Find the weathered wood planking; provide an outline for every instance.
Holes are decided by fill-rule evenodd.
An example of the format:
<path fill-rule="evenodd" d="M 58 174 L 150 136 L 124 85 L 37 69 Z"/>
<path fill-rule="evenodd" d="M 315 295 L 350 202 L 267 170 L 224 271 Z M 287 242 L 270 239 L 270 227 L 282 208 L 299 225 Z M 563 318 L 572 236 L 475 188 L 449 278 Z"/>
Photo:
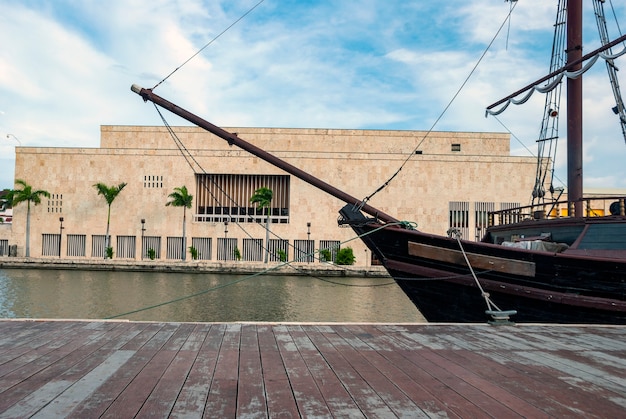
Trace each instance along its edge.
<path fill-rule="evenodd" d="M 306 417 L 468 417 L 622 417 L 626 416 L 626 331 L 626 326 L 588 326 L 526 325 L 508 326 L 429 324 L 209 324 L 87 321 L 30 321 L 0 320 L 0 418 L 17 417 Z"/>

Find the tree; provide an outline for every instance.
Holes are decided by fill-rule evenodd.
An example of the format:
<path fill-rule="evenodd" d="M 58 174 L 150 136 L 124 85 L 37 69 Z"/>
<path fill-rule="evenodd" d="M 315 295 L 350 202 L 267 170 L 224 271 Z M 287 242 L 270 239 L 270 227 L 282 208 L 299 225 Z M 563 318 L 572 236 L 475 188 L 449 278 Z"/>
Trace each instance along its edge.
<path fill-rule="evenodd" d="M 255 204 L 256 203 L 261 210 L 266 208 L 266 235 L 265 252 L 265 256 L 264 263 L 268 263 L 269 251 L 269 234 L 270 230 L 269 226 L 270 220 L 270 210 L 271 202 L 273 195 L 273 191 L 266 187 L 262 187 L 254 191 L 253 195 L 250 199 L 251 204 Z"/>
<path fill-rule="evenodd" d="M 50 197 L 50 193 L 44 190 L 34 190 L 33 192 L 31 185 L 29 185 L 24 181 L 20 179 L 16 179 L 15 184 L 22 186 L 22 189 L 16 189 L 10 190 L 6 197 L 7 201 L 13 206 L 15 206 L 22 202 L 27 202 L 26 239 L 25 256 L 30 258 L 30 215 L 31 201 L 35 205 L 41 204 L 41 196 L 48 198 Z"/>
<path fill-rule="evenodd" d="M 191 208 L 192 204 L 193 196 L 188 193 L 186 186 L 183 186 L 179 188 L 174 188 L 174 192 L 173 192 L 167 196 L 172 200 L 166 203 L 166 206 L 183 207 L 183 215 L 182 238 L 182 260 L 186 259 L 186 232 L 185 228 L 186 224 L 186 209 Z"/>
<path fill-rule="evenodd" d="M 99 195 L 102 195 L 106 201 L 108 206 L 107 223 L 106 233 L 105 238 L 105 250 L 111 247 L 109 233 L 110 223 L 111 205 L 115 199 L 124 188 L 128 184 L 124 183 L 121 183 L 117 186 L 108 186 L 103 183 L 98 183 L 93 185 L 97 190 Z M 107 257 L 107 253 L 105 253 L 105 260 Z"/>

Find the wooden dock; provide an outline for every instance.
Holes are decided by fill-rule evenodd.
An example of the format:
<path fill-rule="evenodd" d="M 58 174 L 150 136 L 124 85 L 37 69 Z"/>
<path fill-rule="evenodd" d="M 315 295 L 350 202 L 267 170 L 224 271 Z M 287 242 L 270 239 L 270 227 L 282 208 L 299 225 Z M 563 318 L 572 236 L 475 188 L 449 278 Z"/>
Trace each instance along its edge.
<path fill-rule="evenodd" d="M 626 327 L 534 325 L 507 326 L 424 324 L 258 324 L 158 323 L 114 321 L 54 321 L 0 320 L 0 417 L 69 417 L 84 418 L 107 417 L 376 417 L 534 417 L 626 417 Z"/>

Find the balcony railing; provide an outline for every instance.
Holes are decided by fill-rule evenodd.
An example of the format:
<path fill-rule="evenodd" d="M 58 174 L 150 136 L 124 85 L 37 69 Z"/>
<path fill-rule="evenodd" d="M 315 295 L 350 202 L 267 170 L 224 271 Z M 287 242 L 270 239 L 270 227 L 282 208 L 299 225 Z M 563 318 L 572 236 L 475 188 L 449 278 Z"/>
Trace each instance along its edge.
<path fill-rule="evenodd" d="M 490 212 L 488 216 L 489 226 L 493 226 L 513 223 L 535 219 L 546 219 L 565 218 L 574 213 L 574 201 L 570 202 L 563 200 L 525 206 Z M 595 217 L 609 215 L 626 215 L 626 197 L 622 196 L 600 196 L 598 197 L 586 197 L 581 200 L 585 205 L 585 217 Z"/>

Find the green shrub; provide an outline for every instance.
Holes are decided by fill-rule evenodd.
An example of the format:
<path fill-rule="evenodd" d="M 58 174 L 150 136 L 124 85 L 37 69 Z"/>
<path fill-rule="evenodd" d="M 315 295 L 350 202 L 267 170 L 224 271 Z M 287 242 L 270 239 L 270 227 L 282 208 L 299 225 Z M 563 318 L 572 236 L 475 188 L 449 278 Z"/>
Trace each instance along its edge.
<path fill-rule="evenodd" d="M 287 255 L 285 251 L 281 249 L 280 248 L 277 252 L 278 257 L 281 262 L 286 262 L 287 260 Z"/>
<path fill-rule="evenodd" d="M 106 250 L 106 256 L 108 259 L 112 259 L 113 257 L 113 248 L 111 247 L 107 247 Z"/>
<path fill-rule="evenodd" d="M 337 265 L 353 265 L 355 262 L 355 257 L 353 252 L 353 248 L 348 247 L 340 249 L 337 253 L 336 260 Z"/>
<path fill-rule="evenodd" d="M 236 261 L 240 261 L 242 257 L 241 254 L 240 249 L 239 251 L 238 247 L 235 247 L 234 252 L 234 256 Z"/>
<path fill-rule="evenodd" d="M 332 258 L 331 253 L 329 249 L 320 249 L 319 251 L 320 261 L 325 262 L 332 262 Z"/>
<path fill-rule="evenodd" d="M 197 260 L 198 258 L 198 251 L 194 246 L 190 246 L 189 249 L 191 256 L 193 260 Z"/>
<path fill-rule="evenodd" d="M 147 251 L 147 255 L 150 260 L 154 260 L 156 256 L 156 253 L 155 249 L 151 248 L 150 247 Z"/>

